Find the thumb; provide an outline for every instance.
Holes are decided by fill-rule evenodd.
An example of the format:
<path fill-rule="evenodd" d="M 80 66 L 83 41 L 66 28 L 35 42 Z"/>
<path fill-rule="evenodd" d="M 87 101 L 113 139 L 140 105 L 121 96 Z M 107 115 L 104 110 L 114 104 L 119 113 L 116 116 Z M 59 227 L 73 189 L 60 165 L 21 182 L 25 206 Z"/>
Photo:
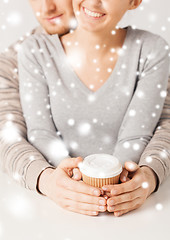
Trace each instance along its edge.
<path fill-rule="evenodd" d="M 72 177 L 73 179 L 78 181 L 81 180 L 82 176 L 82 175 L 79 169 L 78 168 L 74 168 L 73 171 L 73 176 Z"/>
<path fill-rule="evenodd" d="M 127 161 L 129 162 L 125 162 L 124 168 L 129 172 L 136 172 L 139 168 L 138 164 L 136 164 L 136 163 L 132 161 Z"/>
<path fill-rule="evenodd" d="M 68 168 L 72 169 L 78 167 L 78 164 L 83 161 L 83 158 L 82 157 L 79 157 L 75 158 L 69 158 L 63 159 L 59 165 L 57 166 L 63 169 L 68 169 Z"/>

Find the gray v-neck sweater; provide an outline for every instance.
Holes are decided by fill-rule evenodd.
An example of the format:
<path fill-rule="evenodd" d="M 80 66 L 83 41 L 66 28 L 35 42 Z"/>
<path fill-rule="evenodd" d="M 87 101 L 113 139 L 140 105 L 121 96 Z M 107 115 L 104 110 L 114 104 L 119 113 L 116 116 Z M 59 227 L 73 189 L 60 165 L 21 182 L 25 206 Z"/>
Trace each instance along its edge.
<path fill-rule="evenodd" d="M 141 155 L 152 136 L 161 114 L 166 94 L 166 90 L 168 81 L 169 57 L 169 51 L 167 42 L 161 37 L 157 35 L 144 30 L 134 29 L 130 26 L 127 26 L 127 34 L 121 52 L 114 69 L 107 81 L 95 92 L 91 91 L 78 77 L 69 64 L 58 35 L 39 34 L 31 36 L 25 40 L 18 55 L 19 69 L 20 93 L 21 102 L 27 126 L 27 132 L 29 141 L 41 152 L 52 165 L 57 166 L 60 161 L 67 156 L 74 157 L 80 156 L 84 157 L 90 154 L 97 153 L 105 153 L 112 154 L 119 158 L 122 165 L 126 161 L 132 160 L 138 163 Z"/>

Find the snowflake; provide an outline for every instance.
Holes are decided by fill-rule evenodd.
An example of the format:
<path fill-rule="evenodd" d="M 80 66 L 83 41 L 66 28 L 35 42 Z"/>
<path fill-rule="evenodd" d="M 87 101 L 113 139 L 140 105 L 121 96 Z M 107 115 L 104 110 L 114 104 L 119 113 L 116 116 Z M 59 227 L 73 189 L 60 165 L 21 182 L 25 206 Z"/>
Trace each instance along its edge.
<path fill-rule="evenodd" d="M 143 182 L 142 184 L 142 188 L 146 189 L 146 188 L 150 187 L 149 186 L 148 182 Z"/>
<path fill-rule="evenodd" d="M 96 97 L 92 94 L 91 93 L 88 97 L 88 101 L 90 102 L 94 102 L 96 99 Z"/>
<path fill-rule="evenodd" d="M 18 182 L 20 182 L 22 178 L 22 177 L 19 173 L 15 172 L 14 174 L 13 172 L 13 179 Z"/>
<path fill-rule="evenodd" d="M 74 85 L 76 84 L 72 83 L 70 84 L 71 88 L 74 88 L 76 86 Z"/>
<path fill-rule="evenodd" d="M 38 17 L 42 14 L 40 12 L 36 12 L 36 16 Z"/>
<path fill-rule="evenodd" d="M 3 140 L 7 143 L 16 143 L 14 142 L 18 141 L 19 136 L 20 138 L 19 130 L 11 121 L 7 121 L 5 125 L 0 132 L 0 135 Z"/>
<path fill-rule="evenodd" d="M 32 219 L 33 215 L 35 210 L 34 210 L 32 205 L 28 198 L 27 198 L 23 195 L 14 195 L 12 196 L 6 200 L 5 204 L 6 204 L 10 213 L 12 214 L 16 217 L 21 218 L 27 218 Z"/>
<path fill-rule="evenodd" d="M 126 141 L 126 142 L 123 143 L 123 147 L 127 149 L 130 147 L 130 143 Z"/>
<path fill-rule="evenodd" d="M 157 203 L 155 206 L 156 210 L 160 211 L 161 210 L 163 209 L 163 205 L 161 203 Z"/>
<path fill-rule="evenodd" d="M 7 120 L 11 121 L 12 120 L 14 119 L 14 115 L 12 114 L 7 114 L 6 116 Z"/>
<path fill-rule="evenodd" d="M 76 29 L 76 28 L 78 24 L 78 23 L 75 17 L 74 16 L 71 20 L 70 18 L 69 25 L 70 29 Z"/>
<path fill-rule="evenodd" d="M 21 17 L 20 13 L 16 12 L 13 12 L 9 14 L 7 18 L 7 22 L 11 25 L 18 25 L 21 21 Z"/>
<path fill-rule="evenodd" d="M 75 120 L 73 119 L 68 119 L 67 123 L 68 123 L 69 126 L 73 126 L 75 124 Z"/>
<path fill-rule="evenodd" d="M 95 117 L 93 120 L 93 123 L 97 123 L 98 121 Z"/>
<path fill-rule="evenodd" d="M 163 98 L 165 98 L 167 95 L 167 91 L 164 91 L 164 90 L 160 92 L 160 96 Z"/>
<path fill-rule="evenodd" d="M 111 48 L 110 51 L 111 53 L 115 53 L 115 48 Z"/>
<path fill-rule="evenodd" d="M 50 162 L 54 164 L 54 166 L 57 166 L 59 162 L 62 159 L 68 156 L 69 154 L 69 153 L 63 141 L 59 139 L 54 139 L 56 140 L 49 141 L 46 147 L 46 151 L 48 152 L 48 155 Z"/>
<path fill-rule="evenodd" d="M 85 136 L 89 135 L 89 134 L 91 130 L 91 125 L 88 123 L 81 123 L 80 125 L 79 123 L 78 131 L 81 136 Z"/>
<path fill-rule="evenodd" d="M 29 158 L 30 161 L 34 161 L 35 160 L 35 156 L 31 155 Z"/>
<path fill-rule="evenodd" d="M 138 92 L 137 90 L 137 95 L 139 98 L 143 98 L 144 96 L 144 92 L 140 90 Z"/>
<path fill-rule="evenodd" d="M 24 99 L 26 102 L 30 102 L 32 99 L 32 95 L 30 94 L 26 94 L 24 98 Z"/>
<path fill-rule="evenodd" d="M 100 49 L 100 45 L 96 45 L 95 47 L 97 50 Z"/>
<path fill-rule="evenodd" d="M 134 117 L 136 115 L 136 111 L 133 109 L 132 108 L 129 112 L 129 116 Z"/>
<path fill-rule="evenodd" d="M 114 31 L 113 29 L 111 32 L 112 35 L 115 35 L 116 33 L 115 29 Z"/>
<path fill-rule="evenodd" d="M 155 108 L 158 109 L 160 108 L 160 105 L 156 105 Z"/>
<path fill-rule="evenodd" d="M 75 150 L 78 149 L 78 143 L 74 141 L 73 141 L 71 142 L 70 143 L 70 147 Z"/>
<path fill-rule="evenodd" d="M 151 163 L 152 161 L 152 157 L 151 156 L 147 156 L 149 157 L 145 157 L 147 158 L 145 159 L 147 163 Z"/>
<path fill-rule="evenodd" d="M 133 149 L 136 151 L 140 149 L 140 145 L 136 143 L 134 144 L 133 145 Z"/>

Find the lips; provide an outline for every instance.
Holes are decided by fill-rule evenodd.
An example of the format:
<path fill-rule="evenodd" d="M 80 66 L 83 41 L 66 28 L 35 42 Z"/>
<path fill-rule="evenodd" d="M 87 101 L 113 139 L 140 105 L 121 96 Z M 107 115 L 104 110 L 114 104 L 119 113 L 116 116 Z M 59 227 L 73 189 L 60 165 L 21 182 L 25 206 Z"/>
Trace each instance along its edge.
<path fill-rule="evenodd" d="M 46 18 L 44 19 L 50 22 L 54 22 L 62 16 L 64 14 L 60 14 L 60 15 L 48 18 Z"/>
<path fill-rule="evenodd" d="M 92 11 L 84 7 L 83 8 L 84 13 L 90 17 L 97 19 L 101 18 L 102 17 L 106 14 L 102 13 L 100 13 L 96 11 Z"/>

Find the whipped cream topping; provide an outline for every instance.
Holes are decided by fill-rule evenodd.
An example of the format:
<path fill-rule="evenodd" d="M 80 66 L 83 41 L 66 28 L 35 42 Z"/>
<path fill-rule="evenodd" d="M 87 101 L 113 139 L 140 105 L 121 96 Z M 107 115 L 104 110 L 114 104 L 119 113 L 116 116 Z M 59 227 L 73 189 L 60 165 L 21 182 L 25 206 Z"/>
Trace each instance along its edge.
<path fill-rule="evenodd" d="M 113 177 L 119 175 L 122 171 L 122 167 L 118 159 L 115 157 L 111 155 L 107 154 L 93 154 L 84 158 L 83 162 L 80 162 L 78 166 L 81 172 L 85 175 L 90 177 L 99 178 L 108 178 Z"/>

